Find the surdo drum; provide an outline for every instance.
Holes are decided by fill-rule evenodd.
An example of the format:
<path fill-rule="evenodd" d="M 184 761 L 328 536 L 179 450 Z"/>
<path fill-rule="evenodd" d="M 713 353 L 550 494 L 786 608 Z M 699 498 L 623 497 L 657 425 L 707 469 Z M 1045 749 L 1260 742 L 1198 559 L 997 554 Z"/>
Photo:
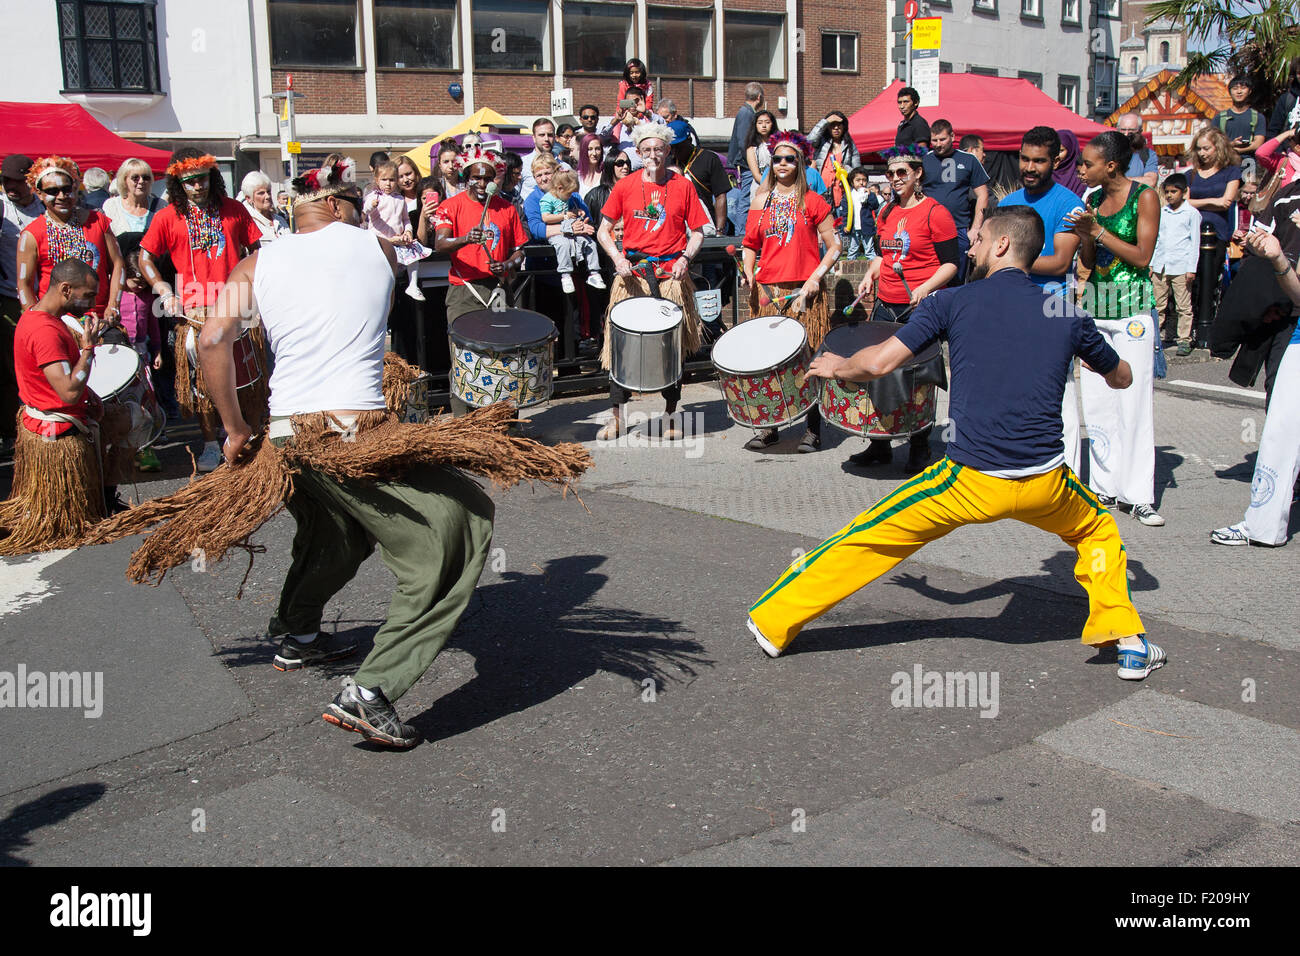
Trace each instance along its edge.
<path fill-rule="evenodd" d="M 237 391 L 248 388 L 259 382 L 265 374 L 258 348 L 251 329 L 244 328 L 233 344 L 233 356 Z M 185 328 L 185 347 L 191 370 L 200 368 L 197 342 L 198 332 L 192 325 Z M 201 397 L 197 384 L 197 376 L 191 375 L 191 387 L 196 398 Z"/>
<path fill-rule="evenodd" d="M 829 424 L 844 431 L 872 439 L 894 439 L 907 437 L 933 426 L 936 415 L 936 384 L 917 381 L 922 367 L 932 365 L 941 355 L 941 345 L 936 342 L 882 379 L 869 384 L 845 382 L 833 378 L 821 380 L 819 394 L 822 418 Z M 829 352 L 846 357 L 866 347 L 880 344 L 896 334 L 904 326 L 893 322 L 875 321 L 838 326 L 829 332 L 819 352 Z M 873 392 L 880 404 L 873 402 Z"/>
<path fill-rule="evenodd" d="M 722 335 L 713 346 L 712 360 L 719 373 L 719 383 L 729 417 L 739 424 L 756 428 L 775 427 L 798 420 L 817 402 L 817 381 L 807 376 L 811 356 L 804 327 L 794 318 L 762 315 L 739 324 Z"/>
<path fill-rule="evenodd" d="M 158 439 L 165 427 L 165 417 L 156 398 L 147 366 L 136 350 L 127 344 L 97 345 L 86 385 L 101 401 L 107 410 L 119 406 L 126 412 L 122 419 L 129 422 L 128 442 L 137 449 L 146 448 Z M 78 337 L 83 330 L 81 323 L 72 316 L 63 316 L 64 321 Z"/>
<path fill-rule="evenodd" d="M 683 309 L 667 299 L 644 296 L 637 296 L 618 301 L 610 310 L 610 378 L 617 384 L 634 392 L 660 392 L 676 383 L 682 378 Z"/>
<path fill-rule="evenodd" d="M 465 313 L 454 320 L 449 329 L 451 359 L 450 394 L 471 407 L 484 407 L 507 399 L 521 409 L 548 401 L 552 395 L 554 375 L 553 343 L 559 334 L 551 319 L 536 312 L 513 308 L 499 311 L 483 310 Z"/>

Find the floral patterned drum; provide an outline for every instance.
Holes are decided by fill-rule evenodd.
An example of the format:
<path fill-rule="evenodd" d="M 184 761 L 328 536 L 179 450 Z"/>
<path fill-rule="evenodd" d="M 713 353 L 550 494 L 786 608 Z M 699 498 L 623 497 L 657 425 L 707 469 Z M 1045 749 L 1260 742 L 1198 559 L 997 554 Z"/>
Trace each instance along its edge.
<path fill-rule="evenodd" d="M 483 407 L 502 401 L 510 401 L 521 409 L 548 401 L 552 395 L 554 372 L 553 343 L 559 334 L 553 322 L 539 313 L 518 309 L 506 309 L 501 311 L 483 310 L 464 314 L 453 321 L 449 330 L 451 357 L 450 391 L 452 395 L 471 407 Z"/>
<path fill-rule="evenodd" d="M 904 438 L 933 426 L 936 415 L 936 384 L 932 381 L 920 381 L 922 369 L 942 361 L 940 345 L 936 342 L 903 366 L 870 384 L 827 379 L 820 382 L 819 397 L 823 420 L 841 430 L 872 439 Z M 863 348 L 884 342 L 902 328 L 902 324 L 890 322 L 865 322 L 835 327 L 827 336 L 821 350 L 847 357 Z"/>
<path fill-rule="evenodd" d="M 816 380 L 808 377 L 810 356 L 805 329 L 797 320 L 788 317 L 761 316 L 739 324 L 722 335 L 713 346 L 712 360 L 719 373 L 719 382 L 729 417 L 739 424 L 756 428 L 774 427 L 798 420 L 817 402 Z"/>

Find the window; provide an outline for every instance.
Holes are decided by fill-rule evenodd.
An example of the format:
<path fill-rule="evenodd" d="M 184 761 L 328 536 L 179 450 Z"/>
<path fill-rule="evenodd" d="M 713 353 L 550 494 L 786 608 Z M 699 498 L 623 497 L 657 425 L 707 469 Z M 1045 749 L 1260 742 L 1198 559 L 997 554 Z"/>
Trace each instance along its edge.
<path fill-rule="evenodd" d="M 685 76 L 699 78 L 708 78 L 714 75 L 713 11 L 708 10 L 649 6 L 647 10 L 647 23 L 649 59 L 647 65 L 651 74 L 658 76 Z"/>
<path fill-rule="evenodd" d="M 551 43 L 549 33 L 549 0 L 473 0 L 472 15 L 474 50 L 474 69 L 479 70 L 542 72 L 551 70 Z"/>
<path fill-rule="evenodd" d="M 728 79 L 780 80 L 785 78 L 784 15 L 759 13 L 724 11 L 725 45 L 725 71 Z"/>
<path fill-rule="evenodd" d="M 973 0 L 973 10 L 977 13 L 987 13 L 996 16 L 998 12 L 997 0 Z"/>
<path fill-rule="evenodd" d="M 374 0 L 374 11 L 376 42 L 376 66 L 380 68 L 459 69 L 460 32 L 456 0 Z"/>
<path fill-rule="evenodd" d="M 1095 59 L 1093 73 L 1093 113 L 1108 115 L 1117 109 L 1117 79 L 1118 63 L 1115 58 L 1099 56 Z"/>
<path fill-rule="evenodd" d="M 587 72 L 621 74 L 627 60 L 636 55 L 634 22 L 635 18 L 635 7 L 631 5 L 599 3 L 564 3 L 563 8 L 564 40 L 564 70 L 569 73 Z"/>
<path fill-rule="evenodd" d="M 1120 0 L 1093 0 L 1096 6 L 1097 14 L 1098 18 L 1113 19 L 1121 19 L 1121 5 Z"/>
<path fill-rule="evenodd" d="M 64 88 L 65 92 L 123 92 L 162 93 L 159 78 L 156 32 L 155 6 L 152 0 L 127 2 L 96 3 L 79 0 L 61 0 L 58 9 Z"/>
<path fill-rule="evenodd" d="M 1077 113 L 1079 108 L 1079 88 L 1080 82 L 1077 76 L 1060 75 L 1058 79 L 1058 102 L 1072 111 Z"/>
<path fill-rule="evenodd" d="M 997 77 L 999 74 L 997 68 L 987 68 L 972 65 L 968 67 L 968 72 L 975 75 Z"/>
<path fill-rule="evenodd" d="M 1139 69 L 1139 58 L 1135 56 L 1130 58 L 1130 65 L 1129 74 L 1137 74 Z"/>
<path fill-rule="evenodd" d="M 1021 0 L 1021 17 L 1029 19 L 1042 20 L 1042 0 Z"/>
<path fill-rule="evenodd" d="M 949 74 L 953 72 L 953 66 L 952 62 L 944 61 L 940 61 L 940 74 L 947 73 Z"/>
<path fill-rule="evenodd" d="M 1018 78 L 1027 80 L 1041 90 L 1043 83 L 1043 77 L 1041 73 L 1037 73 L 1024 71 L 1018 71 Z"/>
<path fill-rule="evenodd" d="M 1061 13 L 1061 23 L 1064 25 L 1081 25 L 1080 0 L 1062 0 Z"/>
<path fill-rule="evenodd" d="M 360 66 L 357 0 L 269 0 L 268 9 L 271 46 L 272 66 L 353 67 Z"/>
<path fill-rule="evenodd" d="M 822 32 L 822 71 L 828 71 L 857 73 L 857 34 L 826 32 Z"/>
<path fill-rule="evenodd" d="M 1166 41 L 1160 43 L 1160 63 L 1170 63 L 1170 43 Z"/>

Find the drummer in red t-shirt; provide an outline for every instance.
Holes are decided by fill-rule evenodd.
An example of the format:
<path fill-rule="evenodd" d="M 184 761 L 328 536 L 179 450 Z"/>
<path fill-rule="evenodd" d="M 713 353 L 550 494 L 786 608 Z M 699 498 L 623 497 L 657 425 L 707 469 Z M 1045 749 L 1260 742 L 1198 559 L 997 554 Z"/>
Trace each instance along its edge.
<path fill-rule="evenodd" d="M 691 182 L 668 168 L 669 139 L 673 132 L 663 124 L 645 123 L 632 128 L 632 137 L 644 166 L 616 183 L 601 209 L 602 221 L 596 237 L 614 264 L 617 275 L 610 291 L 610 307 L 627 298 L 651 295 L 651 287 L 644 277 L 633 270 L 633 263 L 647 263 L 658 279 L 661 297 L 677 304 L 683 311 L 682 360 L 700 348 L 702 322 L 697 309 L 689 267 L 701 245 L 710 219 Z M 598 434 L 598 440 L 610 440 L 624 431 L 623 405 L 630 399 L 630 391 L 610 379 L 613 418 Z M 681 381 L 663 390 L 667 420 L 661 435 L 671 441 L 683 435 L 675 414 L 681 394 Z M 607 312 L 602 367 L 610 369 L 610 324 Z M 613 227 L 619 219 L 623 224 L 622 250 L 614 241 Z"/>
<path fill-rule="evenodd" d="M 487 187 L 505 173 L 504 157 L 495 150 L 476 144 L 461 151 L 454 161 L 454 169 L 465 189 L 439 205 L 433 219 L 436 231 L 435 250 L 450 255 L 449 288 L 446 298 L 447 325 L 463 314 L 492 308 L 493 298 L 502 295 L 502 282 L 521 257 L 529 236 L 512 202 L 495 195 L 488 197 Z"/>
<path fill-rule="evenodd" d="M 61 318 L 64 313 L 83 314 L 92 307 L 99 286 L 94 268 L 76 257 L 69 257 L 54 264 L 46 278 L 46 291 L 20 318 L 15 332 L 14 357 L 18 392 L 23 405 L 15 454 L 14 481 L 10 499 L 0 504 L 0 556 L 77 546 L 91 525 L 105 516 L 105 491 L 114 510 L 121 506 L 114 488 L 102 488 L 103 469 L 93 431 L 103 408 L 87 386 L 98 340 L 108 321 L 92 316 L 79 338 Z"/>
<path fill-rule="evenodd" d="M 884 150 L 893 198 L 876 217 L 878 257 L 870 261 L 867 272 L 857 290 L 874 321 L 906 322 L 911 309 L 932 292 L 942 288 L 958 274 L 957 229 L 949 211 L 933 199 L 919 194 L 923 166 L 922 151 L 913 145 Z M 921 472 L 931 460 L 929 437 L 932 427 L 911 436 L 907 473 Z M 887 464 L 892 461 L 892 447 L 887 439 L 872 439 L 867 449 L 848 458 L 855 465 Z"/>
<path fill-rule="evenodd" d="M 101 212 L 81 207 L 79 201 L 82 186 L 79 167 L 67 157 L 51 156 L 37 160 L 27 173 L 27 184 L 45 204 L 45 214 L 28 224 L 21 235 L 16 260 L 17 269 L 16 286 L 23 309 L 32 309 L 48 289 L 52 266 L 67 258 L 76 258 L 87 263 L 98 275 L 98 293 L 89 308 L 112 323 L 117 321 L 122 270 L 119 249 L 108 219 Z"/>
<path fill-rule="evenodd" d="M 260 245 L 261 231 L 242 204 L 228 198 L 215 158 L 189 146 L 174 152 L 166 172 L 169 206 L 157 213 L 141 243 L 140 271 L 169 314 L 181 320 L 176 327 L 176 396 L 183 410 L 197 411 L 205 445 L 196 465 L 201 473 L 215 469 L 222 458 L 217 436 L 220 418 L 202 386 L 201 369 L 194 368 L 195 386 L 204 397 L 194 401 L 186 345 L 188 327 L 193 329 L 196 341 L 204 320 L 215 308 L 218 295 L 238 261 Z M 160 275 L 156 260 L 169 256 L 176 273 L 175 291 Z"/>
<path fill-rule="evenodd" d="M 774 134 L 767 142 L 772 155 L 771 176 L 758 188 L 748 213 L 743 252 L 744 281 L 749 284 L 751 317 L 791 313 L 804 326 L 810 347 L 816 351 L 830 328 L 830 307 L 821 281 L 840 257 L 841 247 L 830 205 L 816 193 L 808 189 L 804 170 L 812 157 L 812 147 L 801 134 L 786 131 Z M 820 447 L 820 411 L 814 404 L 806 415 L 806 431 L 797 448 L 801 452 L 813 452 Z M 778 441 L 777 428 L 764 429 L 744 446 L 758 451 Z"/>

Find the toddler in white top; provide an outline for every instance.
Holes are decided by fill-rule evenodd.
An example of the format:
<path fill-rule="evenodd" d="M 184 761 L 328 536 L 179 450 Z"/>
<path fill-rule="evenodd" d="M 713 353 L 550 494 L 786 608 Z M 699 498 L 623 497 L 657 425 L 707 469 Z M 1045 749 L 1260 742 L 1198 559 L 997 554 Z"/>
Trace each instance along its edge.
<path fill-rule="evenodd" d="M 587 284 L 594 289 L 605 289 L 606 285 L 601 275 L 596 245 L 591 237 L 560 233 L 547 239 L 556 251 L 562 288 L 567 294 L 575 291 L 572 275 L 575 258 L 583 258 L 588 269 Z M 542 221 L 548 225 L 563 224 L 566 220 L 579 221 L 587 218 L 574 195 L 578 188 L 578 175 L 571 170 L 559 169 L 553 174 L 549 188 L 542 196 L 539 203 Z"/>
<path fill-rule="evenodd" d="M 418 286 L 416 263 L 430 254 L 429 250 L 413 237 L 405 198 L 398 192 L 396 163 L 384 161 L 375 170 L 374 188 L 367 193 L 363 205 L 363 223 L 365 227 L 390 240 L 393 245 L 399 263 L 407 269 L 409 279 L 405 294 L 422 302 L 425 298 Z"/>

